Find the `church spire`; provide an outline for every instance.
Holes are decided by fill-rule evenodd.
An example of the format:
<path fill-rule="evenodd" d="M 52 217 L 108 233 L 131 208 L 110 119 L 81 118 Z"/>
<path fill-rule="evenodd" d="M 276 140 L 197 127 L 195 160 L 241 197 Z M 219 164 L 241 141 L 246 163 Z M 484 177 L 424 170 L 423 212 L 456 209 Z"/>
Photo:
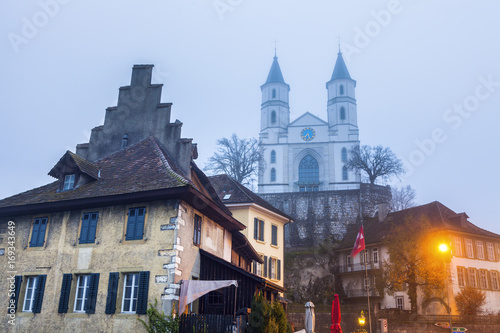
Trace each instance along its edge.
<path fill-rule="evenodd" d="M 343 79 L 348 78 L 346 79 L 351 79 L 350 75 L 343 58 L 340 49 L 340 44 L 339 46 L 339 50 L 338 55 L 334 69 L 331 79 L 332 80 L 339 79 Z"/>
<path fill-rule="evenodd" d="M 277 56 L 275 54 L 272 65 L 267 78 L 266 83 L 285 83 L 281 70 L 279 65 Z"/>

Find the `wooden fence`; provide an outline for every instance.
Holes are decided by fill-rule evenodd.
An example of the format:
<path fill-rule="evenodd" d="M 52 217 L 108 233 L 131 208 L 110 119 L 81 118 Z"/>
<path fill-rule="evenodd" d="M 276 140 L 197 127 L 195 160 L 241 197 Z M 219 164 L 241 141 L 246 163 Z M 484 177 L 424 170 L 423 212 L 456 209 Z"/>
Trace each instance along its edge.
<path fill-rule="evenodd" d="M 179 329 L 179 333 L 232 333 L 234 324 L 232 315 L 203 314 L 187 314 L 180 317 Z"/>

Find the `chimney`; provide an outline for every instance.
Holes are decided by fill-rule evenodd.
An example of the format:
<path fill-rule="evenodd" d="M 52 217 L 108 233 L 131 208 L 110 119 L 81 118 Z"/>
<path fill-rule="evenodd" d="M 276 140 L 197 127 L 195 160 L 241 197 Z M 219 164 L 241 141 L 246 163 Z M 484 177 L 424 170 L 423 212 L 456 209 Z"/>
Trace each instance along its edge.
<path fill-rule="evenodd" d="M 377 205 L 377 213 L 379 221 L 380 222 L 382 222 L 387 216 L 389 212 L 389 204 L 387 203 L 381 203 Z"/>

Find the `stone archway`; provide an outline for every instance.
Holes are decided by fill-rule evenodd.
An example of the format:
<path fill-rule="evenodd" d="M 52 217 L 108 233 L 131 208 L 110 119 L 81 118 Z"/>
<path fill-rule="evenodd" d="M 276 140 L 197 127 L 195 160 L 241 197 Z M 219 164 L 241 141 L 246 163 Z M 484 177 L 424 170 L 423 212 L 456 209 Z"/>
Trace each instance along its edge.
<path fill-rule="evenodd" d="M 443 299 L 436 297 L 432 297 L 424 300 L 422 304 L 422 314 L 428 314 L 437 315 L 441 314 L 446 315 L 450 313 L 450 309 L 448 305 Z"/>

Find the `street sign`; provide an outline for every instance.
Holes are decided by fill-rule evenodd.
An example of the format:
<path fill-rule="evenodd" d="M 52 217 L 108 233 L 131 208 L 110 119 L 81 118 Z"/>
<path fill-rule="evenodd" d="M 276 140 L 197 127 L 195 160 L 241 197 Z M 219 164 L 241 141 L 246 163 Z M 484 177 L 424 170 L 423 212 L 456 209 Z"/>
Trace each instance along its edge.
<path fill-rule="evenodd" d="M 446 328 L 450 328 L 450 326 L 448 322 L 437 322 L 439 323 L 435 323 L 434 325 L 439 327 Z"/>
<path fill-rule="evenodd" d="M 452 329 L 453 333 L 456 333 L 465 332 L 468 330 L 464 327 L 453 327 Z"/>

